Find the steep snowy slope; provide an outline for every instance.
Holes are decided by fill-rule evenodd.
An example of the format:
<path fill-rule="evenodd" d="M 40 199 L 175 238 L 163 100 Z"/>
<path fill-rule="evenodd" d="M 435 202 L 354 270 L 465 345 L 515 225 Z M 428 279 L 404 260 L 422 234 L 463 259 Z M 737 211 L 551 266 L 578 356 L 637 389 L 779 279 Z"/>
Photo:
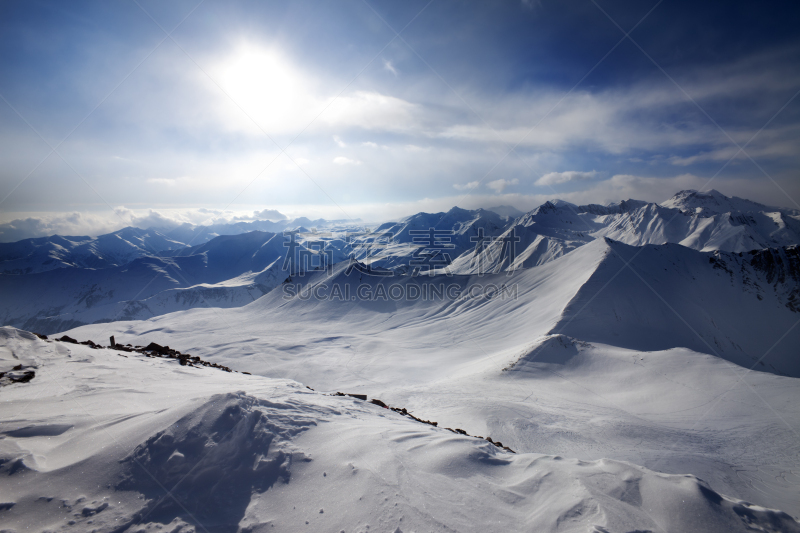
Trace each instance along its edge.
<path fill-rule="evenodd" d="M 3 387 L 0 470 L 7 482 L 0 485 L 3 527 L 25 530 L 124 532 L 161 530 L 174 532 L 293 531 L 526 531 L 557 532 L 648 531 L 661 532 L 800 531 L 800 524 L 787 514 L 720 494 L 715 487 L 691 475 L 664 475 L 629 463 L 610 460 L 583 461 L 552 455 L 506 452 L 486 441 L 417 422 L 399 413 L 353 398 L 326 396 L 289 381 L 182 366 L 173 360 L 39 339 L 24 331 L 0 328 L 0 360 L 4 365 L 22 361 L 35 368 L 35 379 Z"/>
<path fill-rule="evenodd" d="M 581 217 L 574 205 L 558 200 L 554 202 L 548 202 L 514 220 L 501 235 L 486 244 L 482 251 L 476 250 L 471 253 L 466 253 L 455 260 L 450 270 L 458 273 L 471 274 L 490 272 L 512 271 L 517 269 L 534 267 L 551 261 L 593 240 L 590 231 L 602 227 L 588 217 Z M 513 253 L 509 252 L 513 246 Z"/>
<path fill-rule="evenodd" d="M 445 213 L 417 213 L 398 222 L 388 222 L 378 227 L 372 233 L 354 238 L 351 247 L 353 257 L 379 268 L 388 268 L 404 274 L 413 268 L 413 262 L 420 252 L 439 247 L 438 256 L 429 263 L 435 268 L 449 264 L 459 257 L 470 253 L 475 249 L 479 236 L 496 237 L 502 234 L 509 224 L 508 218 L 502 217 L 493 212 L 481 209 L 468 210 L 455 207 Z M 460 271 L 454 263 L 453 273 L 468 273 Z M 435 232 L 432 240 L 429 233 L 432 228 Z"/>
<path fill-rule="evenodd" d="M 737 254 L 718 252 L 699 253 L 678 245 L 634 247 L 608 240 L 608 249 L 602 262 L 570 303 L 559 322 L 551 331 L 590 341 L 595 341 L 638 350 L 660 350 L 673 347 L 684 347 L 721 357 L 747 368 L 757 364 L 759 369 L 800 378 L 800 358 L 796 352 L 800 340 L 800 329 L 792 329 L 800 319 L 800 259 L 797 246 Z"/>
<path fill-rule="evenodd" d="M 796 247 L 744 254 L 702 253 L 677 245 L 633 247 L 612 241 L 596 240 L 548 263 L 531 269 L 481 276 L 371 276 L 345 263 L 337 265 L 330 276 L 325 271 L 292 280 L 242 309 L 197 311 L 167 316 L 139 324 L 103 324 L 99 331 L 149 331 L 168 328 L 170 335 L 193 336 L 199 331 L 212 335 L 234 329 L 242 339 L 266 327 L 273 337 L 258 340 L 269 344 L 278 358 L 284 354 L 281 338 L 292 347 L 291 337 L 304 337 L 311 324 L 319 325 L 318 338 L 361 332 L 380 333 L 375 349 L 393 352 L 407 344 L 414 346 L 431 335 L 427 350 L 435 350 L 442 342 L 466 336 L 491 346 L 493 351 L 512 348 L 546 334 L 566 334 L 576 338 L 634 349 L 653 350 L 682 347 L 718 356 L 748 368 L 770 350 L 757 369 L 800 377 L 795 349 L 800 331 L 790 329 L 800 318 L 797 307 L 800 278 Z M 296 367 L 293 355 L 288 366 Z"/>

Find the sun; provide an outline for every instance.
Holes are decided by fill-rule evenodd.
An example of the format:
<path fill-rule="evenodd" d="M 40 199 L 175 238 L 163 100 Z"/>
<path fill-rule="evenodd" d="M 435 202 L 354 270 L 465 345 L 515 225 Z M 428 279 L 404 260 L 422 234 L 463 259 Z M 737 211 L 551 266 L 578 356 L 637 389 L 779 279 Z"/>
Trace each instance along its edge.
<path fill-rule="evenodd" d="M 251 47 L 244 47 L 231 56 L 222 66 L 221 87 L 233 100 L 240 107 L 262 126 L 281 126 L 286 124 L 298 111 L 306 94 L 306 85 L 301 74 L 275 51 Z"/>

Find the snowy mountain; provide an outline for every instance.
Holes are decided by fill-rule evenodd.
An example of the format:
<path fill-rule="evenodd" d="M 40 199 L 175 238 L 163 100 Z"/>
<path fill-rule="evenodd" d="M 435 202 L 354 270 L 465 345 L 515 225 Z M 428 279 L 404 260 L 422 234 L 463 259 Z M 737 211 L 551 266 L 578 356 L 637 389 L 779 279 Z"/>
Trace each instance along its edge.
<path fill-rule="evenodd" d="M 13 327 L 0 327 L 0 478 L 0 514 L 5 528 L 104 532 L 173 531 L 481 531 L 800 531 L 800 484 L 793 474 L 800 458 L 796 428 L 800 426 L 800 255 L 792 210 L 740 211 L 745 201 L 682 192 L 665 205 L 630 200 L 604 206 L 551 201 L 512 220 L 485 209 L 422 213 L 373 228 L 303 225 L 291 234 L 251 231 L 173 248 L 171 236 L 127 234 L 108 239 L 54 238 L 6 248 L 23 259 L 58 245 L 70 259 L 81 245 L 105 258 L 121 240 L 142 250 L 148 238 L 165 248 L 118 265 L 90 269 L 64 259 L 64 267 L 24 274 L 0 274 L 3 323 L 54 334 L 48 340 Z M 446 254 L 448 259 L 415 276 L 412 261 Z"/>
<path fill-rule="evenodd" d="M 491 211 L 501 216 L 512 218 L 517 218 L 525 214 L 524 212 L 512 206 L 508 205 L 502 205 L 494 207 L 487 208 L 488 211 Z"/>
<path fill-rule="evenodd" d="M 187 254 L 184 248 L 201 245 L 220 236 L 230 236 L 253 232 L 265 232 L 280 233 L 286 230 L 300 227 L 332 229 L 339 231 L 363 231 L 363 227 L 358 227 L 358 221 L 326 220 L 322 219 L 312 220 L 303 217 L 276 222 L 262 221 L 231 223 L 200 226 L 187 223 L 170 230 L 153 228 L 145 230 L 132 227 L 127 227 L 115 232 L 93 238 L 89 237 L 57 236 L 30 239 L 9 243 L 0 243 L 0 274 L 25 274 L 41 272 L 58 268 L 87 268 L 98 269 L 124 265 L 140 257 L 170 255 L 177 253 Z"/>
<path fill-rule="evenodd" d="M 707 208 L 688 209 L 677 201 L 682 208 L 668 206 L 676 204 L 668 200 L 665 205 L 649 204 L 631 210 L 623 210 L 618 214 L 602 217 L 605 227 L 592 234 L 597 237 L 604 236 L 634 245 L 676 243 L 698 250 L 707 251 L 717 250 L 735 252 L 742 252 L 758 249 L 796 244 L 800 238 L 800 214 L 792 210 L 738 211 L 732 210 L 720 212 L 711 211 Z M 746 202 L 731 202 L 742 207 Z M 714 202 L 715 206 L 732 207 Z M 672 199 L 681 197 L 681 192 Z"/>
<path fill-rule="evenodd" d="M 776 212 L 784 210 L 776 208 L 771 208 L 759 203 L 736 197 L 728 197 L 717 191 L 712 189 L 708 191 L 684 190 L 679 192 L 674 196 L 660 205 L 666 207 L 709 216 L 714 214 L 744 212 Z"/>
<path fill-rule="evenodd" d="M 124 319 L 141 319 L 194 307 L 229 307 L 243 305 L 266 293 L 290 275 L 353 258 L 373 269 L 387 269 L 398 275 L 435 272 L 454 274 L 474 274 L 512 271 L 540 266 L 604 236 L 633 246 L 674 243 L 696 250 L 738 252 L 790 246 L 800 242 L 800 215 L 792 210 L 778 209 L 712 192 L 682 191 L 666 202 L 659 204 L 630 200 L 604 206 L 594 204 L 579 206 L 559 200 L 550 201 L 512 220 L 489 210 L 465 210 L 456 207 L 445 213 L 421 213 L 368 230 L 347 221 L 310 220 L 302 218 L 277 222 L 263 221 L 212 226 L 182 226 L 169 232 L 128 228 L 92 239 L 85 237 L 55 237 L 0 244 L 0 293 L 6 303 L 0 311 L 3 323 L 47 333 L 82 324 Z M 317 259 L 284 272 L 287 236 L 265 238 L 276 233 L 251 230 L 263 226 L 285 231 L 292 228 L 304 260 Z"/>
<path fill-rule="evenodd" d="M 293 381 L 180 364 L 178 360 L 49 340 L 12 328 L 0 328 L 0 371 L 18 363 L 36 373 L 31 381 L 3 386 L 4 408 L 25 418 L 3 421 L 0 470 L 7 481 L 1 486 L 4 526 L 15 530 L 125 532 L 160 530 L 187 533 L 198 531 L 419 531 L 423 530 L 580 532 L 591 531 L 799 531 L 800 524 L 788 514 L 721 493 L 714 485 L 690 475 L 667 475 L 619 460 L 578 460 L 547 453 L 511 453 L 485 440 L 416 421 L 400 412 L 347 396 L 332 396 L 311 390 Z"/>
<path fill-rule="evenodd" d="M 283 235 L 255 231 L 243 234 L 217 237 L 199 246 L 163 251 L 164 257 L 146 256 L 138 258 L 122 266 L 99 269 L 67 268 L 20 276 L 0 276 L 0 292 L 4 297 L 4 304 L 0 311 L 0 321 L 47 334 L 83 324 L 119 320 L 144 319 L 175 311 L 197 307 L 236 307 L 252 302 L 286 279 L 289 273 L 283 270 L 287 239 Z M 320 255 L 317 250 L 308 250 L 301 244 L 298 248 L 314 256 Z"/>
<path fill-rule="evenodd" d="M 102 235 L 96 238 L 84 237 L 65 237 L 57 236 L 24 240 L 12 243 L 0 243 L 0 274 L 26 274 L 42 272 L 59 268 L 86 268 L 97 269 L 123 265 L 143 256 L 152 255 L 162 251 L 179 249 L 186 246 L 182 243 L 171 239 L 154 229 L 145 230 L 129 227 L 113 233 Z"/>
<path fill-rule="evenodd" d="M 438 249 L 438 255 L 426 264 L 426 271 L 448 265 L 456 258 L 473 251 L 480 235 L 491 236 L 501 234 L 508 225 L 508 220 L 488 210 L 467 210 L 455 207 L 445 213 L 419 213 L 396 222 L 385 223 L 370 233 L 356 238 L 351 246 L 353 257 L 376 267 L 395 270 L 399 273 L 409 272 L 413 260 L 418 257 L 418 253 L 427 249 Z"/>
<path fill-rule="evenodd" d="M 634 247 L 601 238 L 538 267 L 488 275 L 371 276 L 341 263 L 329 274 L 320 271 L 281 286 L 246 307 L 223 309 L 199 309 L 138 321 L 85 326 L 66 333 L 74 338 L 99 340 L 114 334 L 119 342 L 143 345 L 150 341 L 174 346 L 220 364 L 272 378 L 293 379 L 322 392 L 346 391 L 374 396 L 450 428 L 460 428 L 473 435 L 487 435 L 520 453 L 543 453 L 589 461 L 623 461 L 671 475 L 694 474 L 718 492 L 765 507 L 777 507 L 797 517 L 800 488 L 780 476 L 800 459 L 800 448 L 793 430 L 800 421 L 800 385 L 796 349 L 800 336 L 796 330 L 797 248 L 747 254 L 700 252 L 676 245 Z M 716 522 L 688 527 L 687 531 L 714 530 Z M 638 528 L 667 532 L 664 525 Z M 444 296 L 431 290 L 444 283 Z M 360 293 L 355 300 L 340 295 Z M 392 292 L 417 297 L 391 297 Z M 494 291 L 473 290 L 493 286 Z"/>

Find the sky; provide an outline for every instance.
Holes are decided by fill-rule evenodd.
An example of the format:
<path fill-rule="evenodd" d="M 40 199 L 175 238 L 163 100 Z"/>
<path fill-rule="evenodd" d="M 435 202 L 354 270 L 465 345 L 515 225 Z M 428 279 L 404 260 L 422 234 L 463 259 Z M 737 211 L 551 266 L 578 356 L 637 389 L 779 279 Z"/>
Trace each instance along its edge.
<path fill-rule="evenodd" d="M 0 225 L 16 224 L 14 235 L 96 234 L 128 225 L 303 216 L 380 221 L 426 211 L 511 205 L 526 211 L 553 197 L 579 203 L 604 203 L 631 198 L 661 202 L 682 189 L 711 189 L 772 205 L 800 209 L 800 37 L 797 2 L 694 2 L 679 0 L 499 0 L 494 2 L 345 0 L 335 2 L 214 0 L 57 2 L 0 0 Z"/>

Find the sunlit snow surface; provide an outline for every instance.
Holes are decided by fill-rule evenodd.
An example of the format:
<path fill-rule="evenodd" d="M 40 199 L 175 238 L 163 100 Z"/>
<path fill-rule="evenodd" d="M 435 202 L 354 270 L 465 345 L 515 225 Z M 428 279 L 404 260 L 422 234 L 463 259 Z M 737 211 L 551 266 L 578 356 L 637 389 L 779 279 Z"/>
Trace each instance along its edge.
<path fill-rule="evenodd" d="M 631 201 L 604 206 L 549 202 L 514 219 L 483 210 L 417 215 L 348 237 L 303 229 L 301 243 L 327 238 L 335 264 L 332 269 L 288 274 L 283 268 L 286 237 L 263 231 L 215 237 L 180 256 L 171 237 L 143 231 L 63 247 L 56 256 L 74 261 L 85 248 L 107 261 L 134 261 L 101 268 L 63 265 L 29 274 L 0 276 L 6 324 L 61 331 L 46 341 L 9 326 L 0 332 L 0 381 L 0 529 L 51 531 L 302 531 L 620 531 L 800 531 L 800 269 L 797 214 L 710 192 L 683 191 L 662 205 Z M 407 265 L 415 250 L 411 232 L 445 221 L 456 249 L 450 269 L 409 276 Z M 142 345 L 155 342 L 252 375 L 181 366 L 177 361 L 53 341 L 64 332 L 80 341 Z M 482 229 L 520 237 L 520 254 L 504 259 L 497 241 L 484 250 L 491 274 L 480 275 L 472 238 Z M 437 428 L 358 399 L 330 395 L 338 391 L 366 395 L 440 424 Z M 140 254 L 120 241 L 163 246 L 160 257 Z M 491 438 L 519 453 L 509 453 L 481 438 L 459 435 L 448 427 Z M 386 298 L 393 290 L 425 297 Z M 381 233 L 398 235 L 394 243 L 381 244 Z M 31 370 L 37 374 L 27 383 L 13 381 Z M 60 237 L 37 244 L 49 250 Z M 35 253 L 24 260 L 40 265 Z"/>
<path fill-rule="evenodd" d="M 31 382 L 3 388 L 2 526 L 19 530 L 88 531 L 796 531 L 799 524 L 787 514 L 728 496 L 718 480 L 702 481 L 691 475 L 664 475 L 620 460 L 584 458 L 581 460 L 546 450 L 545 453 L 509 453 L 479 439 L 418 423 L 388 410 L 353 398 L 327 396 L 289 380 L 183 367 L 174 360 L 42 340 L 10 327 L 0 329 L 3 365 L 20 362 L 35 366 L 37 376 Z M 559 412 L 580 411 L 583 427 L 614 420 L 629 426 L 628 434 L 662 431 L 665 470 L 676 463 L 668 457 L 701 448 L 704 432 L 677 438 L 695 401 L 729 386 L 732 378 L 707 376 L 719 361 L 691 353 L 642 354 L 574 344 L 563 338 L 547 338 L 547 364 L 528 361 L 526 353 L 505 373 L 489 360 L 480 362 L 470 383 L 468 372 L 441 386 L 461 389 L 462 398 L 495 389 L 498 410 L 540 405 L 531 423 L 553 424 Z M 767 450 L 746 452 L 771 425 L 739 389 L 732 391 L 727 406 L 703 425 L 714 425 L 721 435 L 733 431 L 741 463 L 750 464 L 749 484 L 766 498 L 776 498 L 779 491 L 796 491 L 794 479 L 752 464 L 752 455 L 765 457 Z M 760 373 L 750 385 L 762 394 L 783 386 L 788 405 L 779 407 L 796 424 L 797 389 L 792 380 Z M 691 356 L 706 371 L 673 375 L 690 383 L 669 383 L 654 376 Z M 608 379 L 590 396 L 580 392 L 582 373 L 597 365 Z M 615 431 L 606 431 L 606 449 L 630 446 Z M 550 380 L 548 365 L 563 365 L 566 379 Z M 657 387 L 647 394 L 633 384 L 648 377 Z M 738 423 L 764 418 L 764 424 L 743 430 Z M 609 403 L 637 405 L 633 415 Z M 536 390 L 535 402 L 514 395 Z M 779 452 L 790 462 L 791 442 Z M 468 404 L 460 415 L 468 423 Z"/>

